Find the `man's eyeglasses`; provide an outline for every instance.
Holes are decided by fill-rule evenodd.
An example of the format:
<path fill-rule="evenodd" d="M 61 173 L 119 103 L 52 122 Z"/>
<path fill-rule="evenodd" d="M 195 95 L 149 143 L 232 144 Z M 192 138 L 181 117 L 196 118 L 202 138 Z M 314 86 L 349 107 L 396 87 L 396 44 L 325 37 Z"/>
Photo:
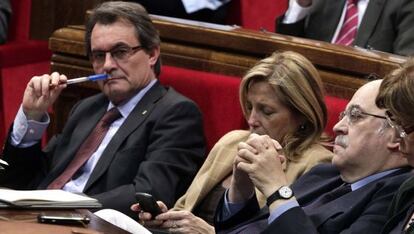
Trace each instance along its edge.
<path fill-rule="evenodd" d="M 404 138 L 408 136 L 408 134 L 412 133 L 414 130 L 414 126 L 408 127 L 404 127 L 401 125 L 396 123 L 391 112 L 388 111 L 387 110 L 385 115 L 388 123 L 396 132 L 400 138 Z"/>
<path fill-rule="evenodd" d="M 92 51 L 90 57 L 93 64 L 97 65 L 101 65 L 105 63 L 106 55 L 108 53 L 110 53 L 111 57 L 117 62 L 123 62 L 125 61 L 131 56 L 135 53 L 143 48 L 142 46 L 138 46 L 132 47 L 125 45 L 121 45 L 123 46 L 118 46 L 109 50 L 110 51 L 104 51 L 100 50 Z"/>
<path fill-rule="evenodd" d="M 340 113 L 339 118 L 339 120 L 341 120 L 346 116 L 348 119 L 349 123 L 354 123 L 358 121 L 364 117 L 365 116 L 370 116 L 383 119 L 386 119 L 386 117 L 384 116 L 368 113 L 363 111 L 357 107 L 352 107 Z"/>

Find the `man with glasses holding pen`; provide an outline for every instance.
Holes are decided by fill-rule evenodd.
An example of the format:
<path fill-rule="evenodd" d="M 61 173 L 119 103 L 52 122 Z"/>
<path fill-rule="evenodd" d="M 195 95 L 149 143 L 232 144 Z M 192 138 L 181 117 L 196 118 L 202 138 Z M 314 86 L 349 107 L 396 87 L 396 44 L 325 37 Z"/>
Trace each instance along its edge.
<path fill-rule="evenodd" d="M 399 143 L 399 149 L 401 153 L 408 161 L 411 166 L 414 166 L 414 77 L 414 60 L 410 59 L 401 67 L 396 69 L 385 77 L 376 100 L 377 105 L 383 108 L 387 109 L 386 114 L 387 120 L 394 130 L 394 141 Z M 388 220 L 381 233 L 414 233 L 414 177 L 412 176 L 402 184 L 392 201 L 388 214 Z"/>
<path fill-rule="evenodd" d="M 384 109 L 379 109 L 375 104 L 375 98 L 382 81 L 378 80 L 367 83 L 358 90 L 348 104 L 346 109 L 340 116 L 340 121 L 333 127 L 336 134 L 332 164 L 322 164 L 316 166 L 290 186 L 287 186 L 286 177 L 282 169 L 279 157 L 265 157 L 268 149 L 278 145 L 265 136 L 257 136 L 248 140 L 246 144 L 239 144 L 239 151 L 234 163 L 232 183 L 224 198 L 221 206 L 216 214 L 216 230 L 234 233 L 242 232 L 247 233 L 257 233 L 261 231 L 270 233 L 379 233 L 387 219 L 386 213 L 393 195 L 402 182 L 410 176 L 411 168 L 399 152 L 398 145 L 393 139 L 394 131 L 387 122 Z M 267 207 L 259 211 L 254 192 L 253 185 L 261 191 L 267 198 Z M 272 173 L 262 173 L 261 165 L 273 165 Z"/>
<path fill-rule="evenodd" d="M 128 208 L 135 202 L 135 192 L 146 192 L 172 206 L 175 202 L 186 190 L 204 160 L 204 140 L 201 113 L 195 104 L 172 89 L 162 86 L 157 79 L 160 72 L 160 41 L 158 33 L 144 8 L 140 4 L 124 2 L 106 2 L 94 9 L 86 26 L 86 48 L 95 73 L 108 75 L 108 79 L 97 81 L 102 93 L 88 98 L 75 105 L 62 132 L 51 140 L 45 149 L 41 150 L 40 139 L 49 122 L 47 110 L 58 97 L 61 91 L 68 85 L 66 76 L 55 72 L 50 75 L 36 76 L 30 80 L 24 94 L 22 105 L 17 115 L 3 151 L 4 158 L 10 164 L 0 175 L 0 185 L 16 189 L 61 189 L 73 192 L 82 192 L 99 200 L 105 208 L 115 209 L 135 217 Z"/>

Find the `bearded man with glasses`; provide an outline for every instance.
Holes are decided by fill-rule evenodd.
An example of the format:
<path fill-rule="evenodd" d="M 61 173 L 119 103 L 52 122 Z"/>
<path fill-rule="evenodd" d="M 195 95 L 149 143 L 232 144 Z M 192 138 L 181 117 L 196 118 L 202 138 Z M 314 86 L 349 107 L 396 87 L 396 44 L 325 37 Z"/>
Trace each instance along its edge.
<path fill-rule="evenodd" d="M 414 167 L 414 77 L 414 59 L 410 59 L 399 68 L 393 71 L 385 77 L 376 100 L 377 105 L 387 109 L 386 114 L 387 120 L 394 130 L 394 141 L 399 144 L 399 149 L 403 157 L 407 159 L 410 165 Z M 384 227 L 381 233 L 414 233 L 414 177 L 412 176 L 402 184 L 398 191 L 395 195 L 388 213 L 389 220 Z"/>
<path fill-rule="evenodd" d="M 147 192 L 170 206 L 184 193 L 204 160 L 205 148 L 201 114 L 195 103 L 168 87 L 161 86 L 157 78 L 160 72 L 160 39 L 158 33 L 144 8 L 135 2 L 104 2 L 93 11 L 86 26 L 86 48 L 95 73 L 108 75 L 109 79 L 97 81 L 102 92 L 79 102 L 72 110 L 63 132 L 52 139 L 42 152 L 40 142 L 41 136 L 49 123 L 48 109 L 66 86 L 66 76 L 55 72 L 50 75 L 36 76 L 31 79 L 25 91 L 22 105 L 17 115 L 3 152 L 4 158 L 11 165 L 0 173 L 0 185 L 16 189 L 61 189 L 73 192 L 83 193 L 98 199 L 104 208 L 112 208 L 134 217 L 137 215 L 130 210 L 130 205 L 136 202 L 135 192 Z"/>
<path fill-rule="evenodd" d="M 333 127 L 336 136 L 333 148 L 334 155 L 331 164 L 321 164 L 316 166 L 289 186 L 279 158 L 283 158 L 283 151 L 279 148 L 280 155 L 273 157 L 264 157 L 269 148 L 281 146 L 266 136 L 259 136 L 251 137 L 246 144 L 239 144 L 239 151 L 234 163 L 233 176 L 232 185 L 223 198 L 222 202 L 217 209 L 216 218 L 216 231 L 221 231 L 233 233 L 257 233 L 261 231 L 268 233 L 325 233 L 329 234 L 338 233 L 379 233 L 387 219 L 386 213 L 393 195 L 404 179 L 409 178 L 411 169 L 408 165 L 406 159 L 401 156 L 398 150 L 398 143 L 394 142 L 394 131 L 387 122 L 384 109 L 379 109 L 375 104 L 375 99 L 382 81 L 378 80 L 367 83 L 358 90 L 348 104 L 346 109 L 340 116 L 339 122 Z M 259 211 L 252 185 L 258 188 L 263 194 L 267 194 L 267 207 Z M 262 173 L 259 166 L 273 164 L 276 169 L 271 173 Z"/>

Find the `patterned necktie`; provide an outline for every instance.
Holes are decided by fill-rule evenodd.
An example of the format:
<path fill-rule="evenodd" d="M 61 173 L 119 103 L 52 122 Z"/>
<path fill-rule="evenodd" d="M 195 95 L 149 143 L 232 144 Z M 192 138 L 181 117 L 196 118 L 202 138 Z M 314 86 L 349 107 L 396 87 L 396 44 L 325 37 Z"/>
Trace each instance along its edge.
<path fill-rule="evenodd" d="M 351 185 L 345 183 L 335 189 L 327 193 L 326 193 L 319 197 L 317 199 L 306 206 L 304 208 L 305 211 L 309 211 L 313 209 L 317 208 L 346 194 L 352 191 Z"/>
<path fill-rule="evenodd" d="M 347 0 L 347 4 L 345 16 L 343 24 L 339 33 L 334 43 L 337 44 L 345 45 L 347 46 L 352 45 L 356 36 L 358 27 L 358 14 L 357 1 L 359 0 Z"/>
<path fill-rule="evenodd" d="M 121 115 L 117 108 L 114 107 L 106 113 L 98 123 L 95 128 L 91 133 L 86 139 L 80 147 L 77 153 L 73 159 L 69 164 L 62 174 L 55 179 L 47 188 L 50 189 L 58 189 L 62 188 L 85 163 L 91 156 L 96 150 L 101 143 L 109 128 L 112 123 L 117 119 L 121 117 Z"/>

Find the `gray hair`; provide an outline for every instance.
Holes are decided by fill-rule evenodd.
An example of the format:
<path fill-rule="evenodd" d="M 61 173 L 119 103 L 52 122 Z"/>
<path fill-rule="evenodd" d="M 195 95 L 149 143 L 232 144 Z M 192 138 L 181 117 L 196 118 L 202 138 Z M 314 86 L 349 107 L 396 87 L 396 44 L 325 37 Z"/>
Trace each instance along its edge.
<path fill-rule="evenodd" d="M 137 3 L 117 1 L 110 2 L 105 2 L 94 8 L 86 24 L 85 43 L 86 41 L 86 52 L 89 57 L 91 50 L 91 34 L 94 27 L 97 23 L 107 25 L 112 24 L 118 21 L 125 21 L 130 23 L 135 27 L 136 37 L 145 51 L 148 53 L 157 47 L 159 47 L 161 42 L 159 34 L 144 7 Z M 161 58 L 159 57 L 154 67 L 154 72 L 157 78 L 161 70 Z"/>

